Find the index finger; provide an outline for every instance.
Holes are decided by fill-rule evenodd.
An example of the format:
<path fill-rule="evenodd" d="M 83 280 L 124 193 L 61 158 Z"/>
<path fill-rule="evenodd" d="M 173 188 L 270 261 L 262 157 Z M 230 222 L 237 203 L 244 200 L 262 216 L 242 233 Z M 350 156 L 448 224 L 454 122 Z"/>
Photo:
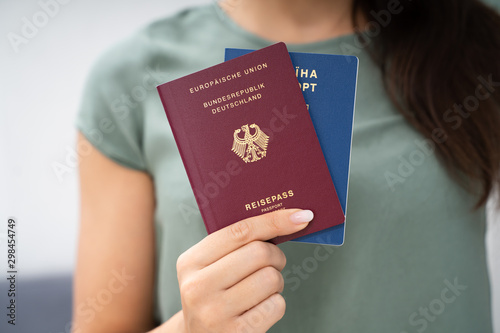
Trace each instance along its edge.
<path fill-rule="evenodd" d="M 250 242 L 259 240 L 264 241 L 279 236 L 291 234 L 299 231 L 306 227 L 315 215 L 310 210 L 290 209 L 286 210 L 280 210 L 265 214 L 245 219 L 230 225 L 209 235 L 188 250 L 185 255 L 191 257 L 193 263 L 200 266 L 205 267 L 209 265 L 246 244 Z"/>

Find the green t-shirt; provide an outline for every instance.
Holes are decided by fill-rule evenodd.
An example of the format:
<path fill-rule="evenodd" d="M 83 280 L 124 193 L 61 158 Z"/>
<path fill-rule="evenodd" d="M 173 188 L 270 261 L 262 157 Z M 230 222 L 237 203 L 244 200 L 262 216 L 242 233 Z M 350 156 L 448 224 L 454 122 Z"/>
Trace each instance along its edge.
<path fill-rule="evenodd" d="M 353 34 L 334 39 L 302 45 L 288 45 L 290 51 L 341 54 L 353 54 L 359 57 L 359 76 L 352 148 L 352 156 L 345 244 L 339 248 L 290 242 L 279 245 L 288 258 L 284 272 L 287 309 L 284 317 L 269 332 L 378 332 L 382 333 L 423 332 L 491 332 L 490 290 L 485 257 L 485 210 L 471 210 L 477 198 L 467 193 L 453 181 L 423 138 L 392 105 L 384 91 L 380 72 Z M 207 235 L 159 97 L 154 86 L 222 62 L 225 47 L 259 49 L 273 43 L 245 31 L 234 23 L 216 4 L 183 11 L 172 17 L 155 22 L 110 50 L 98 62 L 90 76 L 77 122 L 78 128 L 101 152 L 122 165 L 150 173 L 154 179 L 156 199 L 155 223 L 157 242 L 157 269 L 156 304 L 157 318 L 163 322 L 181 309 L 176 272 L 176 260 L 180 254 Z"/>

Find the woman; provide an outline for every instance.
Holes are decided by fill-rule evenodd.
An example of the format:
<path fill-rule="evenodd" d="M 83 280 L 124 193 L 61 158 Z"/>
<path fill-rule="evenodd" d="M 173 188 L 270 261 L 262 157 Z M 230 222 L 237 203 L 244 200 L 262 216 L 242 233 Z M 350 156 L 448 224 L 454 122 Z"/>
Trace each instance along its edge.
<path fill-rule="evenodd" d="M 155 22 L 107 53 L 91 74 L 78 121 L 80 133 L 82 211 L 78 262 L 75 280 L 74 332 L 413 332 L 491 332 L 490 289 L 485 258 L 485 201 L 499 180 L 500 152 L 499 112 L 500 66 L 500 18 L 493 10 L 474 0 L 447 1 L 303 0 L 230 0 L 184 11 L 175 16 Z M 281 211 L 245 220 L 207 236 L 162 107 L 154 86 L 221 62 L 225 47 L 258 49 L 277 41 L 285 41 L 290 51 L 357 55 L 360 63 L 353 139 L 346 242 L 340 249 L 288 242 L 277 247 L 264 241 L 278 235 L 291 234 L 305 227 L 314 216 L 307 208 Z"/>

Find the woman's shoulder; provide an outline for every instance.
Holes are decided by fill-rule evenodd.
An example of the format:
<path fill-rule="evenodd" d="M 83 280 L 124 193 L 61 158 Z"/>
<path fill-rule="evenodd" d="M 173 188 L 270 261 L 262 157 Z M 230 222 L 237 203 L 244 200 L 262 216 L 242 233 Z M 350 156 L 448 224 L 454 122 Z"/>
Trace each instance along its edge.
<path fill-rule="evenodd" d="M 141 32 L 144 33 L 153 40 L 157 38 L 162 40 L 166 37 L 185 37 L 187 34 L 192 33 L 198 35 L 207 33 L 207 29 L 217 21 L 217 10 L 213 7 L 218 5 L 214 2 L 213 3 L 201 6 L 189 7 L 178 12 L 173 15 L 157 20 L 147 25 Z"/>
<path fill-rule="evenodd" d="M 500 0 L 483 0 L 484 3 L 491 6 L 497 10 L 498 11 L 500 11 Z"/>
<path fill-rule="evenodd" d="M 97 80 L 111 80 L 115 82 L 130 82 L 137 78 L 137 74 L 147 71 L 157 57 L 181 52 L 198 39 L 213 32 L 217 25 L 217 14 L 212 5 L 207 5 L 187 8 L 167 17 L 154 21 L 139 29 L 131 35 L 111 46 L 101 54 L 95 63 L 91 74 Z"/>

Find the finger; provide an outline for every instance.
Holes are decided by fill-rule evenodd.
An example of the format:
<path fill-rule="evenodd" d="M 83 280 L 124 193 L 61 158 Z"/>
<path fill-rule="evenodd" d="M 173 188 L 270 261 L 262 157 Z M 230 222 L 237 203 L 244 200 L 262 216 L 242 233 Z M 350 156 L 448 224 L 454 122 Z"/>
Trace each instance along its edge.
<path fill-rule="evenodd" d="M 225 311 L 229 316 L 234 316 L 243 314 L 246 311 L 254 307 L 272 295 L 283 291 L 284 285 L 284 279 L 280 272 L 273 267 L 267 266 L 255 272 L 238 283 L 224 292 L 222 299 L 224 303 Z"/>
<path fill-rule="evenodd" d="M 238 323 L 238 332 L 266 332 L 278 321 L 285 315 L 286 303 L 284 299 L 281 295 L 276 293 L 243 314 L 237 319 Z"/>
<path fill-rule="evenodd" d="M 213 263 L 233 251 L 248 243 L 257 240 L 268 240 L 278 236 L 292 234 L 305 228 L 314 216 L 310 210 L 289 209 L 287 210 L 281 210 L 253 217 L 234 223 L 207 236 L 201 241 L 183 253 L 184 261 L 200 267 L 205 267 Z"/>
<path fill-rule="evenodd" d="M 259 241 L 253 241 L 228 254 L 212 264 L 202 269 L 200 272 L 206 279 L 212 281 L 211 285 L 220 290 L 227 289 L 231 287 L 253 273 L 267 266 L 273 267 L 278 271 L 282 271 L 286 264 L 286 257 L 282 250 L 275 245 L 267 242 Z"/>

